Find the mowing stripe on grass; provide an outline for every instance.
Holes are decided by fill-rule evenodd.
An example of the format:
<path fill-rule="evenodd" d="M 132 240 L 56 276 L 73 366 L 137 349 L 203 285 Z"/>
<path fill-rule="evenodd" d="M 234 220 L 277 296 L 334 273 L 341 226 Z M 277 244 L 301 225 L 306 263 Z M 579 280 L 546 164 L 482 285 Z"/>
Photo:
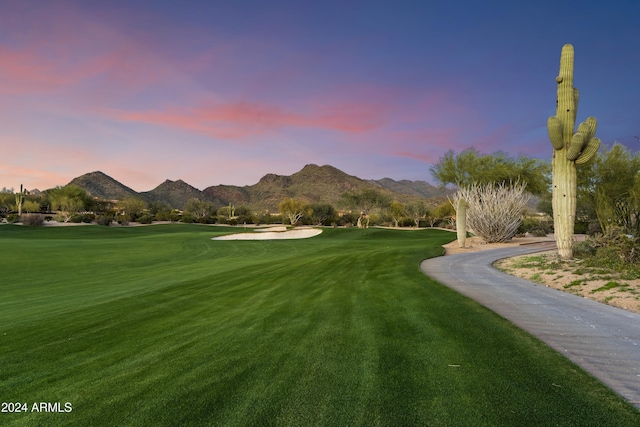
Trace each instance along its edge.
<path fill-rule="evenodd" d="M 0 394 L 5 401 L 69 401 L 74 411 L 64 414 L 3 414 L 0 422 L 12 425 L 399 425 L 633 425 L 639 420 L 637 411 L 597 381 L 536 340 L 484 308 L 424 276 L 419 270 L 419 260 L 442 253 L 441 245 L 454 237 L 451 233 L 435 230 L 408 232 L 375 229 L 327 230 L 317 237 L 296 241 L 210 241 L 218 228 L 181 225 L 170 225 L 135 229 L 88 227 L 80 229 L 28 229 L 12 226 L 0 227 L 0 239 L 12 248 L 11 262 L 0 261 L 3 273 L 0 330 Z M 54 255 L 35 260 L 30 255 L 40 248 Z"/>

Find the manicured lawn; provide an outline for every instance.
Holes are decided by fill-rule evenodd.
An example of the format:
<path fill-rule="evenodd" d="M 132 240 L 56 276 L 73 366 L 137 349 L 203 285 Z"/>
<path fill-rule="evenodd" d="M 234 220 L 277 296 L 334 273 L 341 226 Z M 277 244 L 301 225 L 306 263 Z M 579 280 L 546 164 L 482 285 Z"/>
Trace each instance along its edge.
<path fill-rule="evenodd" d="M 27 402 L 30 410 L 34 402 L 72 403 L 72 413 L 0 413 L 1 425 L 151 425 L 155 426 L 200 425 L 260 426 L 271 425 L 358 425 L 367 426 L 436 425 L 466 426 L 639 425 L 640 412 L 554 351 L 482 307 L 427 278 L 419 270 L 419 260 L 441 254 L 441 245 L 456 237 L 445 231 L 345 230 L 328 229 L 313 239 L 286 241 L 213 241 L 209 238 L 230 229 L 180 224 L 145 227 L 115 228 L 95 226 L 68 228 L 34 228 L 0 225 L 0 273 L 0 402 Z"/>

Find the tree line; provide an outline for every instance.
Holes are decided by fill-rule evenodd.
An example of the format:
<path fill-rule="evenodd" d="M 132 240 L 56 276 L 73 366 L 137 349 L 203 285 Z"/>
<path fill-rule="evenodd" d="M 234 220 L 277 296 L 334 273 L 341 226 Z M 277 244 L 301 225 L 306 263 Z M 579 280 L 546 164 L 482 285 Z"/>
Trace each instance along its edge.
<path fill-rule="evenodd" d="M 430 206 L 427 200 L 404 204 L 377 190 L 369 189 L 344 193 L 338 207 L 328 203 L 308 203 L 302 199 L 286 198 L 280 202 L 278 212 L 254 211 L 248 207 L 231 204 L 224 206 L 215 206 L 212 202 L 193 198 L 187 201 L 183 209 L 178 210 L 156 201 L 149 203 L 137 197 L 128 197 L 118 201 L 110 201 L 93 198 L 82 188 L 74 184 L 58 187 L 36 194 L 4 188 L 0 192 L 0 217 L 9 222 L 22 222 L 29 225 L 41 225 L 44 220 L 55 220 L 60 222 L 109 224 L 116 223 L 125 225 L 131 222 L 147 224 L 158 221 L 212 224 L 262 224 L 281 223 L 293 225 L 348 226 L 366 227 L 376 225 L 411 226 L 433 226 L 448 220 L 452 212 L 449 202 L 441 201 L 439 206 Z"/>
<path fill-rule="evenodd" d="M 48 213 L 58 221 L 73 222 L 126 223 L 130 222 L 175 221 L 204 223 L 251 224 L 286 223 L 296 225 L 350 225 L 364 228 L 373 225 L 410 226 L 453 226 L 456 215 L 454 205 L 446 200 L 423 200 L 406 204 L 390 198 L 387 194 L 371 189 L 344 193 L 337 207 L 327 203 L 307 203 L 303 200 L 286 198 L 281 201 L 278 213 L 256 212 L 245 206 L 216 206 L 209 201 L 190 199 L 182 210 L 175 210 L 159 202 L 148 203 L 132 196 L 116 202 L 93 199 L 79 186 L 67 185 L 32 195 L 22 190 L 18 192 L 4 187 L 0 192 L 0 217 L 11 222 L 19 220 L 21 214 Z M 637 236 L 640 231 L 640 154 L 634 154 L 623 145 L 616 143 L 609 147 L 604 146 L 591 162 L 581 166 L 577 187 L 576 233 L 588 233 L 605 232 L 608 228 L 617 227 L 627 234 Z M 452 185 L 458 188 L 487 185 L 512 187 L 516 184 L 525 186 L 525 191 L 538 199 L 537 212 L 552 215 L 551 198 L 551 171 L 550 162 L 525 156 L 513 158 L 502 152 L 484 155 L 473 147 L 458 153 L 449 150 L 431 169 L 432 176 L 443 186 Z M 525 220 L 528 228 L 536 227 Z M 552 231 L 548 224 L 544 228 Z"/>

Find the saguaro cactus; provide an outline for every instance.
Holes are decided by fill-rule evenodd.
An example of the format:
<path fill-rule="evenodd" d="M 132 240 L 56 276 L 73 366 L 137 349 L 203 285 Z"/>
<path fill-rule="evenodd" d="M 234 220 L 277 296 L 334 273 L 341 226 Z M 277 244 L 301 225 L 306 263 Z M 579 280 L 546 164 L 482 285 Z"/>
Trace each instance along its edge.
<path fill-rule="evenodd" d="M 22 214 L 22 208 L 24 200 L 24 197 L 26 193 L 26 190 L 23 190 L 23 185 L 20 186 L 20 191 L 19 193 L 15 193 L 16 206 L 18 211 L 18 215 L 21 216 Z"/>
<path fill-rule="evenodd" d="M 466 211 L 468 204 L 464 198 L 460 198 L 457 202 L 456 213 L 456 220 L 457 238 L 458 244 L 460 248 L 464 248 L 465 246 L 467 230 L 467 218 Z"/>
<path fill-rule="evenodd" d="M 587 162 L 592 159 L 600 147 L 601 142 L 595 135 L 597 120 L 591 116 L 578 126 L 578 131 L 574 133 L 579 94 L 577 89 L 573 87 L 574 49 L 572 45 L 567 44 L 562 47 L 559 74 L 556 78 L 557 90 L 556 115 L 549 117 L 548 122 L 549 139 L 554 150 L 552 162 L 552 201 L 555 235 L 559 256 L 564 259 L 572 258 L 572 249 L 576 208 L 576 185 L 577 173 L 576 166 Z"/>

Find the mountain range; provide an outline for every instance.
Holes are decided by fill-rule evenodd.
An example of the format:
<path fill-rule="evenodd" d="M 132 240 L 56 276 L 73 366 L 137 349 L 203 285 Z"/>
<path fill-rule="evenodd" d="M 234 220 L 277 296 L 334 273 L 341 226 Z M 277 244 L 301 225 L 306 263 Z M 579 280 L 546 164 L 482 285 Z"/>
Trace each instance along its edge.
<path fill-rule="evenodd" d="M 181 180 L 174 181 L 166 180 L 151 191 L 137 192 L 100 171 L 91 172 L 75 178 L 69 182 L 83 188 L 91 196 L 106 200 L 119 200 L 129 197 L 136 197 L 149 202 L 160 202 L 172 208 L 182 209 L 190 198 L 209 201 L 220 207 L 231 204 L 238 206 L 245 206 L 253 210 L 277 211 L 279 203 L 286 198 L 298 198 L 310 203 L 327 203 L 338 206 L 343 193 L 351 191 L 359 192 L 369 188 L 388 195 L 391 199 L 406 203 L 419 200 L 432 199 L 442 201 L 442 197 L 450 193 L 447 189 L 434 186 L 425 181 L 394 180 L 389 178 L 378 180 L 364 180 L 346 173 L 332 166 L 310 164 L 303 167 L 300 171 L 288 176 L 268 174 L 261 178 L 258 183 L 248 186 L 216 185 L 200 190 Z"/>

